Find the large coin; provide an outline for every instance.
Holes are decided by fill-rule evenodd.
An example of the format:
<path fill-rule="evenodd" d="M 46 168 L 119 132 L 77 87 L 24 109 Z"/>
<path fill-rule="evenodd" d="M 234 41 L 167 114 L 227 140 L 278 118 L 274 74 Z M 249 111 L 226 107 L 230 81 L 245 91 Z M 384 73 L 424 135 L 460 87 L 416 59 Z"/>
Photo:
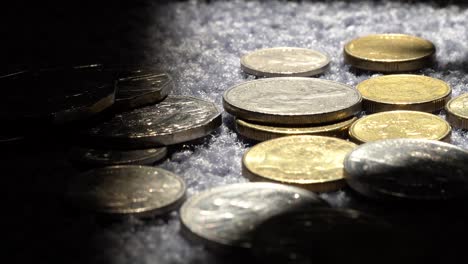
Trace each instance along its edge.
<path fill-rule="evenodd" d="M 71 179 L 68 186 L 68 196 L 75 204 L 84 209 L 99 213 L 115 215 L 130 214 L 135 214 L 147 216 L 161 214 L 170 211 L 180 204 L 185 194 L 185 183 L 180 177 L 170 172 L 160 168 L 141 166 L 126 165 L 128 166 L 114 166 L 96 169 L 76 176 Z"/>
<path fill-rule="evenodd" d="M 451 124 L 453 126 L 457 128 L 468 129 L 468 94 L 463 94 L 459 96 L 455 98 L 454 98 L 448 102 L 445 109 L 447 113 L 447 119 Z"/>
<path fill-rule="evenodd" d="M 314 136 L 290 136 L 266 141 L 256 145 L 247 151 L 243 157 L 243 174 L 255 181 L 277 181 L 283 183 L 291 184 L 315 191 L 330 191 L 338 189 L 345 185 L 343 167 L 343 162 L 346 155 L 356 147 L 356 144 L 340 139 L 330 137 Z"/>
<path fill-rule="evenodd" d="M 285 125 L 297 125 L 316 124 L 330 122 L 345 119 L 359 112 L 361 108 L 361 97 L 358 91 L 351 87 L 341 83 L 325 80 L 313 78 L 291 77 L 282 77 L 257 80 L 242 83 L 229 89 L 224 93 L 223 100 L 223 105 L 226 111 L 242 119 L 261 123 Z"/>
<path fill-rule="evenodd" d="M 91 137 L 98 140 L 103 144 L 116 144 L 119 146 L 132 149 L 175 144 L 199 138 L 207 135 L 216 128 L 221 125 L 221 115 L 217 107 L 212 103 L 198 98 L 183 96 L 168 96 L 165 100 L 157 104 L 117 114 L 112 118 L 84 132 Z"/>
<path fill-rule="evenodd" d="M 257 50 L 245 55 L 241 58 L 241 67 L 244 72 L 257 76 L 270 77 L 285 77 L 289 76 L 304 77 L 316 75 L 323 73 L 327 69 L 330 62 L 330 59 L 324 54 L 314 50 L 302 48 L 286 47 L 276 47 Z"/>
<path fill-rule="evenodd" d="M 214 188 L 195 195 L 186 201 L 181 208 L 180 212 L 180 216 L 183 229 L 186 235 L 193 239 L 200 240 L 208 245 L 218 249 L 251 248 L 251 232 L 255 229 L 258 224 L 275 215 L 298 209 L 319 206 L 326 206 L 326 204 L 314 194 L 310 192 L 299 188 L 277 184 L 269 183 L 240 183 Z"/>
<path fill-rule="evenodd" d="M 347 174 L 346 179 L 351 188 L 366 196 L 380 198 L 395 198 L 432 200 L 468 196 L 468 151 L 450 144 L 431 140 L 403 139 L 388 139 L 385 140 L 367 143 L 357 148 L 348 155 L 344 163 L 344 167 Z"/>
<path fill-rule="evenodd" d="M 401 72 L 414 71 L 432 65 L 436 50 L 434 45 L 429 41 L 415 36 L 400 34 L 377 34 L 361 37 L 353 40 L 347 43 L 344 48 L 344 57 L 346 62 L 357 68 L 365 70 L 385 72 Z"/>

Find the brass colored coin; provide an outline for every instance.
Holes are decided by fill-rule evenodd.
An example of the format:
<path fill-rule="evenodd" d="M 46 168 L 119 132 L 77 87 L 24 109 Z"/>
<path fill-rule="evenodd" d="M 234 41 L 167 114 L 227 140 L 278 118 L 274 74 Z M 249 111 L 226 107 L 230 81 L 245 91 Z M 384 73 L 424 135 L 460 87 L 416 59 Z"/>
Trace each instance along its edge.
<path fill-rule="evenodd" d="M 337 190 L 345 185 L 344 177 L 343 164 L 345 156 L 357 146 L 353 143 L 345 140 L 329 137 L 302 135 L 304 136 L 296 136 L 284 137 L 266 141 L 256 145 L 246 152 L 243 157 L 243 174 L 255 181 L 276 181 L 294 185 L 309 189 L 309 190 L 323 192 Z"/>
<path fill-rule="evenodd" d="M 285 127 L 273 126 L 251 123 L 240 119 L 236 119 L 236 130 L 244 137 L 259 141 L 264 141 L 284 136 L 301 135 L 315 135 L 330 136 L 344 138 L 348 138 L 348 128 L 358 119 L 355 117 L 332 124 L 316 126 L 298 127 L 299 126 L 291 127 Z"/>
<path fill-rule="evenodd" d="M 376 34 L 362 37 L 353 40 L 347 43 L 344 48 L 344 56 L 345 62 L 357 68 L 365 70 L 385 72 L 401 72 L 414 71 L 431 65 L 436 51 L 435 46 L 428 40 L 414 36 L 402 34 Z"/>
<path fill-rule="evenodd" d="M 384 139 L 401 138 L 427 139 L 438 140 L 449 140 L 451 132 L 451 126 L 443 119 L 435 115 L 427 113 L 415 111 L 390 111 L 369 115 L 359 119 L 350 127 L 349 132 L 351 138 L 357 142 L 362 143 Z"/>
<path fill-rule="evenodd" d="M 468 93 L 466 93 L 454 98 L 448 102 L 446 106 L 447 116 L 447 120 L 455 127 L 459 128 L 468 129 Z"/>
<path fill-rule="evenodd" d="M 369 112 L 379 112 L 395 110 L 409 110 L 429 112 L 433 112 L 443 109 L 451 94 L 451 89 L 449 85 L 443 81 L 429 77 L 417 75 L 412 75 L 400 74 L 398 75 L 389 75 L 372 78 L 361 82 L 357 87 L 363 98 L 363 108 Z"/>

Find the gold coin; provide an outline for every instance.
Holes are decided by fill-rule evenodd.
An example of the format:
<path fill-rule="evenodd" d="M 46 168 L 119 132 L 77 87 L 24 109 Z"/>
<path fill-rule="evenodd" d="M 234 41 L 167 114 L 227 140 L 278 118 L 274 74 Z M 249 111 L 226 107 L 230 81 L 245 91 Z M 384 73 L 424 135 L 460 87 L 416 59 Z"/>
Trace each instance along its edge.
<path fill-rule="evenodd" d="M 363 105 L 365 110 L 369 112 L 378 112 L 396 110 L 411 110 L 429 112 L 433 112 L 443 109 L 451 94 L 451 89 L 449 85 L 443 81 L 434 78 L 418 75 L 397 74 L 399 75 L 389 75 L 372 78 L 361 82 L 357 87 L 363 98 Z"/>
<path fill-rule="evenodd" d="M 344 58 L 346 62 L 357 68 L 367 70 L 385 72 L 399 72 L 414 71 L 431 65 L 433 61 L 436 49 L 434 45 L 429 41 L 419 37 L 401 34 L 376 34 L 354 39 L 346 44 L 344 50 Z"/>
<path fill-rule="evenodd" d="M 259 141 L 263 141 L 285 136 L 298 135 L 315 135 L 330 136 L 344 138 L 348 138 L 348 129 L 357 118 L 353 116 L 353 118 L 331 124 L 317 126 L 297 127 L 299 126 L 291 127 L 284 127 L 265 125 L 248 122 L 240 119 L 236 119 L 236 129 L 238 133 L 247 138 Z"/>
<path fill-rule="evenodd" d="M 256 145 L 246 152 L 243 157 L 243 174 L 247 177 L 254 181 L 275 181 L 298 186 L 314 191 L 323 192 L 337 190 L 345 185 L 343 165 L 345 156 L 357 146 L 353 143 L 345 140 L 329 137 L 303 135 L 299 136 L 293 136 L 283 137 L 263 142 Z"/>
<path fill-rule="evenodd" d="M 448 102 L 446 106 L 447 116 L 447 120 L 455 127 L 459 128 L 468 129 L 468 93 L 466 93 L 454 98 Z"/>
<path fill-rule="evenodd" d="M 449 140 L 451 131 L 450 125 L 443 119 L 435 115 L 417 111 L 390 111 L 369 115 L 359 119 L 350 127 L 349 132 L 351 138 L 357 142 L 362 143 L 384 139 L 399 138 L 413 138 L 439 140 Z"/>

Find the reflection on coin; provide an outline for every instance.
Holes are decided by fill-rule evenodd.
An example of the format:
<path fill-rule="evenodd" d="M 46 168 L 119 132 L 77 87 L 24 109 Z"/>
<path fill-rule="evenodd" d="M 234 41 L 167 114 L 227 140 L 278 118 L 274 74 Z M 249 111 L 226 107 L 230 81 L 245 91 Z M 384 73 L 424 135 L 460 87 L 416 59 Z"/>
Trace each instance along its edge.
<path fill-rule="evenodd" d="M 365 70 L 385 72 L 399 72 L 414 71 L 431 65 L 436 51 L 435 46 L 427 40 L 415 36 L 400 34 L 378 34 L 361 37 L 353 40 L 345 44 L 344 53 L 345 62 L 357 68 Z"/>
<path fill-rule="evenodd" d="M 111 214 L 128 214 L 151 215 L 161 214 L 173 209 L 180 203 L 184 196 L 185 192 L 185 183 L 180 177 L 170 172 L 160 168 L 141 166 L 126 165 L 128 166 L 114 166 L 96 169 L 87 172 L 72 178 L 69 183 L 68 194 L 69 198 L 75 203 L 82 208 L 100 213 Z"/>
<path fill-rule="evenodd" d="M 117 114 L 112 118 L 86 131 L 86 134 L 107 144 L 117 144 L 118 146 L 130 148 L 140 148 L 175 144 L 199 138 L 207 135 L 216 128 L 221 125 L 221 116 L 217 107 L 212 103 L 198 98 L 183 96 L 168 96 L 165 100 L 157 104 Z"/>
<path fill-rule="evenodd" d="M 411 110 L 429 112 L 433 112 L 443 109 L 451 94 L 451 89 L 449 85 L 443 81 L 425 76 L 400 74 L 401 75 L 389 75 L 372 78 L 361 82 L 357 87 L 363 98 L 363 109 L 369 112 L 378 112 L 396 110 Z"/>
<path fill-rule="evenodd" d="M 259 141 L 264 141 L 284 136 L 299 135 L 315 135 L 330 136 L 344 138 L 348 138 L 348 129 L 357 118 L 353 116 L 353 118 L 331 124 L 312 126 L 301 127 L 299 126 L 292 127 L 263 125 L 249 122 L 240 119 L 236 119 L 236 129 L 238 133 L 247 138 Z"/>
<path fill-rule="evenodd" d="M 431 140 L 403 139 L 388 139 L 364 144 L 353 151 L 347 156 L 344 165 L 347 183 L 355 190 L 363 195 L 378 198 L 396 198 L 432 200 L 468 196 L 468 151 L 450 144 Z"/>
<path fill-rule="evenodd" d="M 440 140 L 450 140 L 451 129 L 450 125 L 443 119 L 435 115 L 427 113 L 415 111 L 390 111 L 369 115 L 357 120 L 349 129 L 350 137 L 357 142 L 361 143 L 379 140 L 381 139 L 400 138 L 414 138 Z"/>
<path fill-rule="evenodd" d="M 446 109 L 447 115 L 447 119 L 454 127 L 459 128 L 468 129 L 468 94 L 463 94 L 459 96 L 455 98 L 454 98 L 448 102 L 445 109 Z"/>
<path fill-rule="evenodd" d="M 331 81 L 313 78 L 291 77 L 282 77 L 256 80 L 242 83 L 230 88 L 224 93 L 223 100 L 223 106 L 227 112 L 238 117 L 238 118 L 260 123 L 286 125 L 302 125 L 332 122 L 345 119 L 359 112 L 361 108 L 361 97 L 358 91 L 347 85 Z"/>
<path fill-rule="evenodd" d="M 277 181 L 283 183 L 292 184 L 315 191 L 319 191 L 323 192 L 337 190 L 345 185 L 344 177 L 343 164 L 344 159 L 347 154 L 357 146 L 353 143 L 344 140 L 335 138 L 318 136 L 290 136 L 266 141 L 256 145 L 246 152 L 243 157 L 243 174 L 255 181 Z"/>
<path fill-rule="evenodd" d="M 273 216 L 289 211 L 298 210 L 305 207 L 326 206 L 326 204 L 313 193 L 300 188 L 270 183 L 243 183 L 223 186 L 211 189 L 195 195 L 186 201 L 181 208 L 180 215 L 183 231 L 192 238 L 203 241 L 209 246 L 213 246 L 219 249 L 251 248 L 251 233 L 256 227 L 260 223 Z"/>
<path fill-rule="evenodd" d="M 289 76 L 304 77 L 316 75 L 323 73 L 327 68 L 331 60 L 324 54 L 310 49 L 289 47 L 276 47 L 257 50 L 245 55 L 241 59 L 241 67 L 244 72 L 257 76 L 272 77 L 285 77 Z"/>

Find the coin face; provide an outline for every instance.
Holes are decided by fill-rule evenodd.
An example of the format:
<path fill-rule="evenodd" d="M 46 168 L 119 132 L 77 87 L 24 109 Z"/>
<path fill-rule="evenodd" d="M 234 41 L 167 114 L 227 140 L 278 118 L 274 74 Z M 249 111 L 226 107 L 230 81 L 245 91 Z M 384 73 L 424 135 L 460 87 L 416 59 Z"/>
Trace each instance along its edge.
<path fill-rule="evenodd" d="M 328 67 L 330 60 L 327 55 L 310 49 L 287 47 L 276 47 L 257 50 L 245 55 L 241 58 L 241 67 L 243 71 L 249 74 L 266 77 L 304 77 L 316 75 L 323 73 Z"/>
<path fill-rule="evenodd" d="M 124 214 L 157 215 L 172 209 L 180 203 L 184 196 L 185 192 L 185 183 L 180 177 L 170 172 L 160 168 L 152 167 L 126 165 L 128 166 L 113 166 L 92 170 L 72 178 L 69 183 L 68 191 L 68 195 L 72 202 L 85 209 L 100 213 L 117 215 Z"/>
<path fill-rule="evenodd" d="M 80 147 L 73 147 L 70 153 L 70 158 L 71 160 L 81 164 L 93 166 L 127 165 L 149 165 L 164 158 L 168 152 L 166 147 L 135 150 L 116 150 L 92 148 Z"/>
<path fill-rule="evenodd" d="M 326 204 L 314 194 L 310 192 L 299 188 L 277 184 L 269 183 L 243 183 L 239 184 L 232 184 L 211 189 L 195 195 L 186 201 L 181 208 L 180 213 L 181 222 L 186 234 L 204 242 L 208 245 L 214 246 L 220 249 L 247 248 L 251 248 L 251 233 L 256 227 L 260 223 L 273 216 L 289 211 L 318 206 L 326 206 Z"/>
<path fill-rule="evenodd" d="M 135 148 L 140 147 L 145 148 L 156 146 L 176 144 L 205 136 L 212 132 L 216 128 L 221 125 L 221 115 L 217 107 L 212 103 L 198 98 L 183 96 L 168 96 L 165 100 L 157 104 L 117 114 L 113 118 L 83 132 L 91 137 L 100 141 L 104 144 L 117 144 L 122 147 Z"/>
<path fill-rule="evenodd" d="M 463 94 L 459 96 L 455 98 L 454 98 L 448 102 L 445 109 L 446 109 L 447 115 L 447 119 L 454 127 L 459 128 L 468 129 L 468 94 Z"/>
<path fill-rule="evenodd" d="M 350 137 L 357 142 L 361 143 L 379 140 L 381 139 L 402 138 L 414 138 L 440 140 L 449 140 L 451 132 L 451 127 L 445 120 L 435 115 L 427 113 L 415 111 L 390 111 L 369 115 L 357 120 L 349 129 Z"/>
<path fill-rule="evenodd" d="M 398 75 L 389 75 L 372 78 L 361 82 L 357 87 L 363 98 L 363 108 L 369 112 L 378 112 L 396 110 L 410 110 L 430 112 L 434 112 L 443 109 L 451 94 L 451 89 L 448 84 L 438 79 L 417 75 L 408 75 L 400 74 Z"/>
<path fill-rule="evenodd" d="M 409 139 L 388 139 L 364 144 L 353 151 L 345 158 L 344 167 L 347 175 L 346 179 L 351 188 L 364 195 L 376 198 L 393 198 L 430 200 L 443 199 L 466 196 L 468 192 L 468 151 L 450 144 L 431 140 Z"/>
<path fill-rule="evenodd" d="M 349 42 L 345 45 L 344 52 L 345 61 L 355 67 L 360 69 L 384 72 L 400 72 L 417 70 L 431 65 L 436 50 L 434 45 L 427 40 L 414 36 L 399 34 L 376 34 L 355 39 Z"/>
<path fill-rule="evenodd" d="M 338 189 L 344 186 L 344 181 L 343 162 L 346 155 L 357 146 L 355 144 L 341 139 L 317 136 L 290 136 L 266 141 L 256 145 L 246 152 L 243 157 L 243 174 L 248 177 L 254 180 L 268 180 L 300 186 L 315 191 L 330 191 Z"/>
<path fill-rule="evenodd" d="M 260 123 L 287 125 L 297 125 L 316 124 L 330 122 L 334 122 L 345 119 L 359 112 L 361 108 L 361 97 L 358 91 L 347 85 L 331 81 L 313 78 L 288 77 L 255 80 L 242 83 L 229 89 L 224 93 L 223 100 L 223 105 L 226 111 L 235 116 L 242 119 Z"/>

